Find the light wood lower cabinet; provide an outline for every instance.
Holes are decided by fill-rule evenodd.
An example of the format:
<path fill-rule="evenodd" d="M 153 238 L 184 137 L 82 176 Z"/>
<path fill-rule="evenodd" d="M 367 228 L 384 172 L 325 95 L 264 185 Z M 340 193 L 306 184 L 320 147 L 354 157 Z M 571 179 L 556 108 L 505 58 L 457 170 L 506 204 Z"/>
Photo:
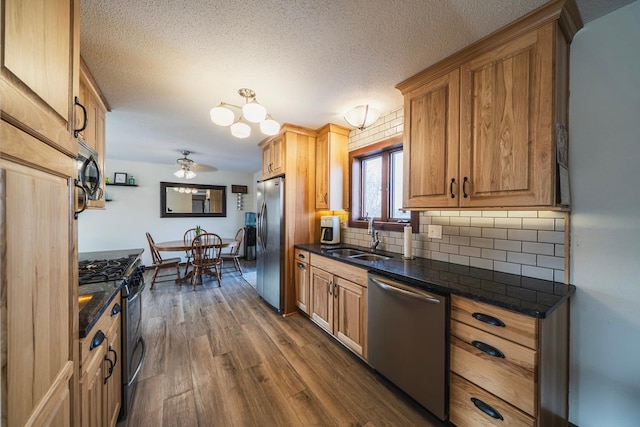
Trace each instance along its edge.
<path fill-rule="evenodd" d="M 535 318 L 458 296 L 452 295 L 451 299 L 450 396 L 450 421 L 458 427 L 505 425 L 550 427 L 567 425 L 568 409 L 568 329 L 569 315 L 568 302 L 564 303 L 544 319 Z"/>
<path fill-rule="evenodd" d="M 119 293 L 98 321 L 88 336 L 80 341 L 81 364 L 80 369 L 81 374 L 80 383 L 81 427 L 112 427 L 116 425 L 121 404 L 121 368 L 123 361 L 120 352 L 121 345 L 120 326 L 120 298 Z"/>
<path fill-rule="evenodd" d="M 296 298 L 296 304 L 299 309 L 306 314 L 309 315 L 310 283 L 310 270 L 308 262 L 309 258 L 309 253 L 296 248 L 293 262 L 295 271 L 294 277 Z"/>
<path fill-rule="evenodd" d="M 310 318 L 317 324 L 354 352 L 366 360 L 366 329 L 367 305 L 366 270 L 351 266 L 347 264 L 311 254 L 310 286 Z"/>

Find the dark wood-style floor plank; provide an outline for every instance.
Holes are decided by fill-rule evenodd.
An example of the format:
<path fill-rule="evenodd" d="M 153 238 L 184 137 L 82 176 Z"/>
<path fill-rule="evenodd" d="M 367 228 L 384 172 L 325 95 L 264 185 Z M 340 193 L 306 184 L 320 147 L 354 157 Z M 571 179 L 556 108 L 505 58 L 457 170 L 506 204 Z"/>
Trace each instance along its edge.
<path fill-rule="evenodd" d="M 147 359 L 141 373 L 133 408 L 128 419 L 119 423 L 119 427 L 168 426 L 368 426 L 414 426 L 441 427 L 441 423 L 379 376 L 360 359 L 301 314 L 284 317 L 276 313 L 257 296 L 254 288 L 234 271 L 223 273 L 222 286 L 218 288 L 216 279 L 207 280 L 193 291 L 190 286 L 180 286 L 171 282 L 158 283 L 153 290 L 145 289 L 143 296 L 143 333 L 148 349 Z M 256 270 L 250 265 L 244 267 L 248 277 Z"/>

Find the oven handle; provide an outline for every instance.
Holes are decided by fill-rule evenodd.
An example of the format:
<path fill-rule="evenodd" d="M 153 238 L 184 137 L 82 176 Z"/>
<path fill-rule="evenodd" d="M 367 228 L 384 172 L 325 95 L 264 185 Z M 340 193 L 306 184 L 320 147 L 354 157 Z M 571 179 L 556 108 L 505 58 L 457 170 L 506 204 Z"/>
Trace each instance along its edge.
<path fill-rule="evenodd" d="M 426 293 L 415 291 L 406 290 L 402 288 L 395 286 L 380 279 L 371 277 L 370 280 L 376 284 L 382 289 L 388 292 L 394 292 L 402 294 L 410 297 L 419 299 L 429 303 L 438 304 L 440 303 L 440 300 Z"/>
<path fill-rule="evenodd" d="M 134 302 L 137 298 L 141 296 L 142 292 L 144 289 L 146 285 L 145 281 L 142 278 L 141 280 L 141 284 L 142 285 L 138 286 L 138 291 L 134 294 L 130 296 L 127 297 L 128 304 L 130 304 Z"/>
<path fill-rule="evenodd" d="M 134 373 L 132 376 L 132 378 L 128 381 L 127 386 L 128 388 L 132 386 L 140 372 L 144 361 L 145 359 L 146 352 L 146 348 L 143 337 L 140 337 L 137 343 L 142 345 L 142 355 Z M 134 351 L 135 353 L 135 348 Z"/>

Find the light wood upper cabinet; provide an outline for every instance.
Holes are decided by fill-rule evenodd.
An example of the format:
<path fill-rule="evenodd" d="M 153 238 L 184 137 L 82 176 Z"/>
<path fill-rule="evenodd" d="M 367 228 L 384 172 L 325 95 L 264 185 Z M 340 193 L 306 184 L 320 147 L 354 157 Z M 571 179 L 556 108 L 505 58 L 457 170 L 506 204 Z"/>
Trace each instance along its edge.
<path fill-rule="evenodd" d="M 452 192 L 457 190 L 459 163 L 459 69 L 453 71 L 418 88 L 405 95 L 405 115 L 408 119 L 405 124 L 404 157 L 404 174 L 405 208 L 433 207 L 458 207 L 458 199 L 451 197 Z"/>
<path fill-rule="evenodd" d="M 318 130 L 316 146 L 316 209 L 335 210 L 349 209 L 348 175 L 348 140 L 349 130 L 331 123 Z"/>
<path fill-rule="evenodd" d="M 75 114 L 82 114 L 74 105 L 74 95 L 78 93 L 79 35 L 79 3 L 73 0 L 45 1 L 27 2 L 20 0 L 5 0 L 3 4 L 3 50 L 0 85 L 2 96 L 1 108 L 4 119 L 11 122 L 25 131 L 55 146 L 60 150 L 70 155 L 77 154 L 77 143 L 72 133 Z"/>
<path fill-rule="evenodd" d="M 262 178 L 267 179 L 284 173 L 284 142 L 282 137 L 277 137 L 263 145 L 262 160 L 263 158 Z"/>
<path fill-rule="evenodd" d="M 83 60 L 81 60 L 80 67 L 80 102 L 86 108 L 87 114 L 87 126 L 79 135 L 80 139 L 98 154 L 98 164 L 101 171 L 104 175 L 105 169 L 106 145 L 106 114 L 109 110 L 109 107 L 97 84 Z M 100 184 L 101 185 L 103 197 L 97 200 L 88 200 L 87 209 L 101 209 L 105 207 L 105 199 L 104 194 L 106 194 L 104 176 Z M 80 129 L 84 123 L 81 123 L 84 118 L 81 114 L 76 124 L 76 128 Z"/>
<path fill-rule="evenodd" d="M 461 207 L 477 208 L 488 207 L 525 207 L 568 208 L 560 201 L 558 167 L 556 163 L 556 128 L 567 124 L 569 42 L 582 24 L 573 0 L 558 0 L 550 3 L 396 86 L 405 96 L 405 152 L 405 185 L 404 204 L 406 208 Z"/>

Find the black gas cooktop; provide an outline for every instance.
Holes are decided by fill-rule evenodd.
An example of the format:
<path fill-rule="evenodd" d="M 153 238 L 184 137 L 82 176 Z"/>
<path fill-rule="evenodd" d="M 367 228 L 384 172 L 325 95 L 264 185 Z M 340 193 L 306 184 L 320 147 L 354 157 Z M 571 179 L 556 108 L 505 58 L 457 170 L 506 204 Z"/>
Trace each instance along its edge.
<path fill-rule="evenodd" d="M 136 260 L 138 256 L 123 257 L 108 259 L 100 259 L 84 260 L 79 262 L 79 285 L 108 281 L 118 280 L 124 277 L 129 269 Z"/>

